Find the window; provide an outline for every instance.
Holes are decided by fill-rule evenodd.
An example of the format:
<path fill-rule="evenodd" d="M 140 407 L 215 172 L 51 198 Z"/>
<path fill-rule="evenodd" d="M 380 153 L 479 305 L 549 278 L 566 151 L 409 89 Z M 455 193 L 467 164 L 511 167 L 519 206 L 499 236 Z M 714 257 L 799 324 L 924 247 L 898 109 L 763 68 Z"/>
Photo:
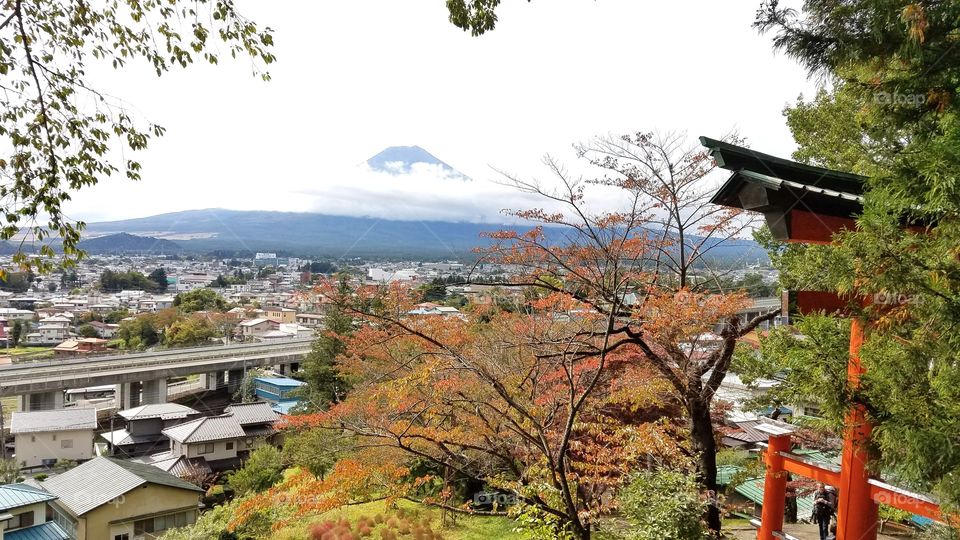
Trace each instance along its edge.
<path fill-rule="evenodd" d="M 50 505 L 53 511 L 53 520 L 62 528 L 67 532 L 70 538 L 77 538 L 76 522 L 59 508 Z"/>
<path fill-rule="evenodd" d="M 232 442 L 227 442 L 226 445 L 226 450 L 233 450 L 234 446 L 234 443 Z"/>
<path fill-rule="evenodd" d="M 55 441 L 57 440 L 57 435 L 54 433 L 52 436 L 52 440 Z"/>
<path fill-rule="evenodd" d="M 34 515 L 32 511 L 22 513 L 13 515 L 12 518 L 7 521 L 4 528 L 7 530 L 18 529 L 32 526 L 34 523 Z"/>
<path fill-rule="evenodd" d="M 137 536 L 149 533 L 159 533 L 167 530 L 192 524 L 195 522 L 195 511 L 186 511 L 174 514 L 170 514 L 134 521 L 134 535 Z"/>
<path fill-rule="evenodd" d="M 207 443 L 205 444 L 199 445 L 198 454 L 208 454 L 214 452 L 214 443 Z"/>
<path fill-rule="evenodd" d="M 123 534 L 114 535 L 114 540 L 129 540 L 129 534 L 127 533 L 121 533 Z"/>
<path fill-rule="evenodd" d="M 28 512 L 22 513 L 14 517 L 18 517 L 20 522 L 20 527 L 29 527 L 34 525 L 34 512 L 30 511 Z"/>
<path fill-rule="evenodd" d="M 69 439 L 63 439 L 65 440 L 61 440 L 61 448 L 64 449 L 69 449 L 73 448 L 73 440 Z"/>
<path fill-rule="evenodd" d="M 32 435 L 31 438 L 31 442 L 36 442 L 36 436 Z"/>

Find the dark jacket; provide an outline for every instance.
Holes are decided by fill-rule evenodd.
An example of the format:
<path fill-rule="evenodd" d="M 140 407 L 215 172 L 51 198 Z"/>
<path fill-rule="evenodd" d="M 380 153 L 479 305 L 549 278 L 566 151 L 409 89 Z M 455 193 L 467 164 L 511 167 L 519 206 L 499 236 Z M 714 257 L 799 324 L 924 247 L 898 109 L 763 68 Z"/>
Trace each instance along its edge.
<path fill-rule="evenodd" d="M 832 490 L 822 489 L 824 490 L 817 490 L 814 495 L 814 503 L 812 517 L 815 523 L 830 520 L 836 510 L 837 499 L 836 492 Z"/>

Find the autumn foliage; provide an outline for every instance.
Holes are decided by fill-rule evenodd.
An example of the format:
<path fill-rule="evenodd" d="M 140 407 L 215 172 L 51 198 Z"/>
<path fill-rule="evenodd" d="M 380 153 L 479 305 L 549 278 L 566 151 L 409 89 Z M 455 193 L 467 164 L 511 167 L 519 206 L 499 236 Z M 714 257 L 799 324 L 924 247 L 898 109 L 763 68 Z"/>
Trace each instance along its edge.
<path fill-rule="evenodd" d="M 550 162 L 561 187 L 551 191 L 537 184 L 510 179 L 519 189 L 539 194 L 558 210 L 533 209 L 512 214 L 537 225 L 523 230 L 492 231 L 478 254 L 483 260 L 512 268 L 513 280 L 501 285 L 517 294 L 517 309 L 506 310 L 496 306 L 473 306 L 459 316 L 411 315 L 420 294 L 406 285 L 358 286 L 350 290 L 327 283 L 320 292 L 356 317 L 356 329 L 344 339 L 347 351 L 337 359 L 338 372 L 353 385 L 345 399 L 321 413 L 288 418 L 290 428 L 322 427 L 351 437 L 355 452 L 324 479 L 299 474 L 248 505 L 249 512 L 270 505 L 279 493 L 297 493 L 294 516 L 371 498 L 409 497 L 433 504 L 470 510 L 470 504 L 454 498 L 449 480 L 516 494 L 521 506 L 534 509 L 561 530 L 578 538 L 589 538 L 598 518 L 616 508 L 616 493 L 631 471 L 641 467 L 683 467 L 697 459 L 705 488 L 715 489 L 715 445 L 710 402 L 729 365 L 736 341 L 761 321 L 741 321 L 735 314 L 749 302 L 742 294 L 712 294 L 702 278 L 705 254 L 721 239 L 741 232 L 745 224 L 736 213 L 710 208 L 698 183 L 713 167 L 706 154 L 678 149 L 676 140 L 643 135 L 599 141 L 590 162 L 618 174 L 595 181 L 599 188 L 620 190 L 624 198 L 623 211 L 589 213 L 584 183 L 568 179 L 562 169 Z M 628 148 L 634 153 L 613 158 L 615 148 Z"/>

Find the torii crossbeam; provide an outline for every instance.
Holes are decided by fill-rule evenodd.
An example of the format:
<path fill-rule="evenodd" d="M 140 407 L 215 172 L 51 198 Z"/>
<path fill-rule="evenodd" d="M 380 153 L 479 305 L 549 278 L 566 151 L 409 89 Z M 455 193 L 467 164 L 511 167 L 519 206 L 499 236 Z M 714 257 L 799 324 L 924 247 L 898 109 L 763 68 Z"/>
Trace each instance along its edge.
<path fill-rule="evenodd" d="M 762 213 L 774 237 L 782 241 L 828 245 L 837 231 L 855 228 L 855 219 L 862 209 L 864 177 L 803 164 L 701 136 L 700 141 L 708 149 L 719 167 L 733 172 L 711 201 L 715 204 Z M 757 540 L 771 540 L 782 537 L 787 473 L 794 473 L 839 488 L 837 540 L 877 540 L 878 503 L 882 503 L 935 520 L 943 520 L 939 506 L 929 498 L 894 487 L 869 476 L 868 451 L 872 429 L 863 405 L 854 403 L 846 414 L 841 465 L 838 470 L 791 454 L 791 427 L 775 422 L 760 425 L 770 434 L 764 457 L 766 468 L 763 505 Z M 792 291 L 788 300 L 792 313 L 830 312 L 843 311 L 849 302 L 832 293 L 816 291 Z M 851 388 L 856 389 L 864 372 L 860 359 L 860 350 L 868 323 L 855 317 L 852 321 L 847 378 Z"/>

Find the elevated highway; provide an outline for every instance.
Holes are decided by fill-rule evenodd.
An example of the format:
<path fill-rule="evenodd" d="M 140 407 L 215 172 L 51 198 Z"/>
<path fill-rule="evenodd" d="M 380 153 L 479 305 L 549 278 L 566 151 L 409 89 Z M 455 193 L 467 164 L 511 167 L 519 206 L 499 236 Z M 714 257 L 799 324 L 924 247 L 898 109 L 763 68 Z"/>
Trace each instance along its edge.
<path fill-rule="evenodd" d="M 245 369 L 300 363 L 311 349 L 312 338 L 292 338 L 260 343 L 177 349 L 149 352 L 51 360 L 0 366 L 0 396 L 24 396 L 20 408 L 27 410 L 57 408 L 63 405 L 63 390 L 113 384 L 118 385 L 118 405 L 125 406 L 134 403 L 165 402 L 167 378 L 203 374 L 209 378 L 211 387 L 222 386 L 225 373 L 231 385 L 235 385 Z M 142 400 L 129 395 L 142 392 Z"/>

